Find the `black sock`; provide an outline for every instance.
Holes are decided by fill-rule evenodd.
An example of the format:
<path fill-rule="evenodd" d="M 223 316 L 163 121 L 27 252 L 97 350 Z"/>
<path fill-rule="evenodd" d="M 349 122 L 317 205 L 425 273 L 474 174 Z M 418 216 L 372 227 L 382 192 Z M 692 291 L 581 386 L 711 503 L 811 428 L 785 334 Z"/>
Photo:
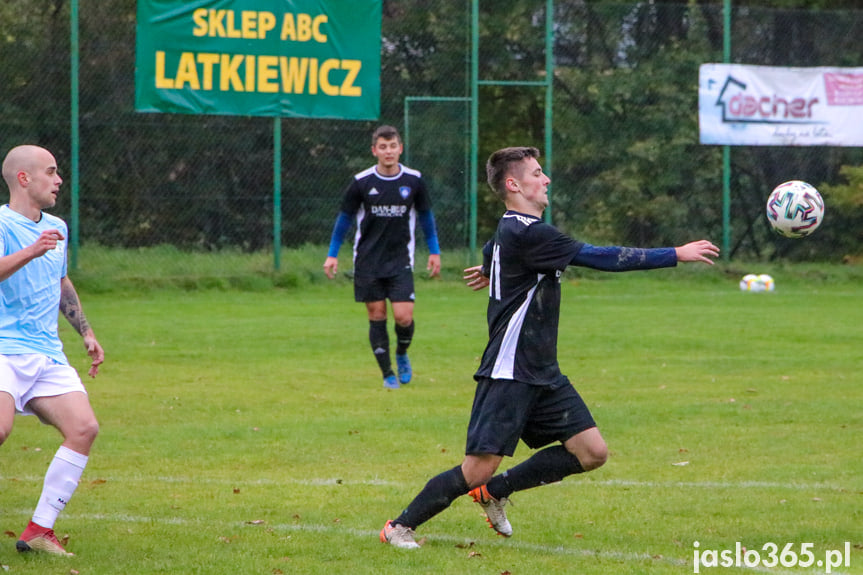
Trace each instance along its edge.
<path fill-rule="evenodd" d="M 497 499 L 509 497 L 511 493 L 559 481 L 569 475 L 579 473 L 584 471 L 576 456 L 572 454 L 562 445 L 558 445 L 539 451 L 522 463 L 492 478 L 486 486 L 490 495 Z"/>
<path fill-rule="evenodd" d="M 395 330 L 397 341 L 396 355 L 402 355 L 406 354 L 407 350 L 411 343 L 415 327 L 415 323 L 413 320 L 410 325 L 404 327 L 396 323 L 395 326 Z"/>
<path fill-rule="evenodd" d="M 389 338 L 387 330 L 387 320 L 370 320 L 369 337 L 370 344 L 378 364 L 384 376 L 394 375 L 391 365 L 391 359 L 389 353 Z"/>
<path fill-rule="evenodd" d="M 460 466 L 457 466 L 430 479 L 425 486 L 409 505 L 393 523 L 402 525 L 414 529 L 450 506 L 455 499 L 467 493 L 469 489 Z"/>

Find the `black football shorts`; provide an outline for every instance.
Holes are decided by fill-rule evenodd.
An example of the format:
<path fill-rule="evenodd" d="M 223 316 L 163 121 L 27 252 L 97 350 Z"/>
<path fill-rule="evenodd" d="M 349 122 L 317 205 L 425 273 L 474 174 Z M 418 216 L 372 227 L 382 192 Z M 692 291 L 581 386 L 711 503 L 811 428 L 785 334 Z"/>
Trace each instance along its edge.
<path fill-rule="evenodd" d="M 556 388 L 531 385 L 513 381 L 482 378 L 477 384 L 467 436 L 466 455 L 490 454 L 506 456 L 512 456 L 520 439 L 534 449 L 556 442 L 563 442 L 580 432 L 597 426 L 586 405 L 576 390 L 569 382 Z"/>
<path fill-rule="evenodd" d="M 382 301 L 388 299 L 392 302 L 413 302 L 415 298 L 413 271 L 407 267 L 396 276 L 383 278 L 368 278 L 358 275 L 354 276 L 354 293 L 356 302 L 369 302 Z"/>

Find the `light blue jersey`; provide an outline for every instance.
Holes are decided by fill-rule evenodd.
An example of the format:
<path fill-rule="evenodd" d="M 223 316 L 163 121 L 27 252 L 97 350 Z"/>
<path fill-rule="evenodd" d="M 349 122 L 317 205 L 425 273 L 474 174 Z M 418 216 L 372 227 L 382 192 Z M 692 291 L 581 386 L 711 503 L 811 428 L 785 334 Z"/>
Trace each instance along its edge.
<path fill-rule="evenodd" d="M 61 290 L 61 280 L 67 273 L 66 253 L 68 240 L 57 242 L 56 248 L 39 257 L 32 260 L 0 284 L 0 354 L 7 355 L 39 353 L 43 354 L 60 363 L 68 364 L 58 333 L 58 319 Z M 33 244 L 43 231 L 55 229 L 68 238 L 67 227 L 63 220 L 43 212 L 40 222 L 35 222 L 4 205 L 0 209 L 0 256 L 7 256 Z"/>

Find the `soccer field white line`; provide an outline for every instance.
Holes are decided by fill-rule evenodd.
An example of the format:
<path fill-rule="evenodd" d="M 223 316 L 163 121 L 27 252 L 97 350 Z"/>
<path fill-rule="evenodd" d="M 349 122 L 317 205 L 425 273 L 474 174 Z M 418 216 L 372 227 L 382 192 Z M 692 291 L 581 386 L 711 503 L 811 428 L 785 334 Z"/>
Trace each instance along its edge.
<path fill-rule="evenodd" d="M 498 538 L 479 541 L 469 538 L 451 536 L 430 531 L 427 536 L 430 541 L 469 546 L 476 548 L 507 548 L 563 557 L 595 558 L 618 561 L 629 563 L 658 562 L 680 567 L 692 567 L 693 563 L 691 558 L 666 557 L 660 554 L 626 552 L 606 549 L 584 549 L 559 545 L 545 545 L 509 539 L 502 541 Z M 256 524 L 235 521 L 215 522 L 209 519 L 205 523 L 211 527 L 215 523 L 225 527 L 238 527 L 244 529 L 268 529 L 280 532 L 306 532 L 332 534 L 342 536 L 346 535 L 378 543 L 379 532 L 375 530 L 367 530 L 328 525 L 268 524 L 270 523 Z M 201 520 L 179 517 L 169 518 L 112 514 L 69 513 L 66 518 L 71 519 L 95 521 L 108 521 L 124 523 L 155 523 L 188 527 L 205 522 Z M 735 569 L 776 574 L 805 573 L 823 573 L 823 570 L 787 570 L 758 566 L 740 566 Z M 26 516 L 32 511 L 23 508 L 12 510 L 12 514 Z M 831 571 L 835 575 L 848 575 L 839 571 Z M 407 551 L 394 549 L 394 553 L 403 553 Z"/>
<path fill-rule="evenodd" d="M 256 479 L 208 478 L 185 476 L 149 476 L 145 475 L 101 476 L 94 474 L 88 480 L 127 483 L 201 484 L 239 487 L 252 485 L 267 486 L 299 485 L 312 487 L 363 486 L 397 487 L 408 489 L 412 486 L 404 481 L 392 481 L 379 478 L 361 479 L 327 478 L 260 478 Z M 653 489 L 772 489 L 854 492 L 856 489 L 831 483 L 817 483 L 742 481 L 738 482 L 650 481 L 619 479 L 572 481 L 549 485 L 548 488 L 601 487 L 629 487 Z M 480 543 L 486 547 L 516 549 L 565 557 L 593 557 L 624 562 L 638 562 L 653 561 L 681 567 L 692 567 L 692 558 L 666 557 L 659 554 L 624 552 L 611 549 L 585 549 L 556 545 L 544 545 L 510 539 L 503 541 L 494 539 Z M 329 525 L 266 524 L 266 528 L 284 532 L 310 532 L 331 533 L 372 540 L 377 539 L 379 532 Z M 135 523 L 159 523 L 183 526 L 193 525 L 200 522 L 192 518 L 176 517 L 167 519 L 162 517 L 133 516 L 121 513 L 108 515 L 79 513 L 71 513 L 66 517 L 87 520 L 100 520 Z M 427 534 L 430 541 L 460 545 L 478 541 L 436 533 L 432 530 Z M 43 476 L 0 476 L 0 482 L 7 480 L 41 483 Z M 749 571 L 771 573 L 791 573 L 793 571 L 770 569 L 759 567 L 739 567 Z M 246 522 L 222 522 L 227 527 L 259 528 Z M 23 516 L 29 515 L 33 510 L 24 508 L 12 510 L 7 508 L 6 513 Z M 798 570 L 793 573 L 820 573 L 824 571 Z M 832 571 L 837 575 L 844 575 L 840 572 Z"/>
<path fill-rule="evenodd" d="M 594 557 L 624 561 L 659 561 L 681 566 L 692 563 L 684 559 L 663 557 L 646 553 L 635 553 L 610 550 L 579 549 L 560 546 L 534 544 L 507 539 L 504 543 L 495 538 L 480 542 L 469 538 L 457 537 L 431 532 L 427 538 L 436 542 L 444 542 L 454 545 L 480 545 L 486 547 L 506 547 L 547 554 L 566 556 Z M 379 531 L 350 528 L 328 525 L 266 524 L 252 525 L 247 522 L 231 522 L 221 522 L 222 527 L 239 527 L 245 529 L 271 529 L 275 531 L 295 532 L 330 533 L 371 540 L 378 545 Z M 204 522 L 200 520 L 178 517 L 169 519 L 121 514 L 103 514 L 69 513 L 65 518 L 74 520 L 107 521 L 126 523 L 155 523 L 185 526 L 193 526 Z M 27 515 L 31 511 L 19 508 L 13 512 L 18 515 Z M 208 519 L 206 523 L 211 526 L 219 523 Z M 393 550 L 401 554 L 404 550 Z"/>
<path fill-rule="evenodd" d="M 614 486 L 675 489 L 681 488 L 704 489 L 773 489 L 830 491 L 849 492 L 857 491 L 860 487 L 846 486 L 830 483 L 809 483 L 753 481 L 726 482 L 708 481 L 653 481 L 618 479 L 570 481 L 564 483 L 552 484 L 546 487 L 603 486 Z M 277 480 L 265 478 L 251 479 L 214 478 L 182 476 L 159 476 L 135 475 L 116 477 L 95 475 L 89 478 L 90 482 L 101 478 L 107 481 L 133 483 L 150 482 L 178 484 L 243 485 L 295 485 L 318 486 L 351 485 L 397 487 L 409 487 L 408 483 L 375 478 L 368 479 L 320 478 L 282 478 Z M 0 476 L 0 481 L 9 480 L 42 482 L 43 476 Z"/>

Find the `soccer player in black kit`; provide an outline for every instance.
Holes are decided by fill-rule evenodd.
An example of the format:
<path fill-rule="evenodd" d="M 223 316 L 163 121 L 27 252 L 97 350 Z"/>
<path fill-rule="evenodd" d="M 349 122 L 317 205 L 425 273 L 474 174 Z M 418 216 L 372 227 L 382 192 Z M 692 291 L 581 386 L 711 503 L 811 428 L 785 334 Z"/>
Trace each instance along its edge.
<path fill-rule="evenodd" d="M 540 219 L 548 204 L 547 189 L 550 182 L 538 162 L 539 150 L 531 147 L 512 147 L 493 152 L 486 165 L 488 185 L 507 206 L 492 240 L 483 247 L 484 265 L 465 269 L 467 284 L 475 290 L 489 288 L 488 317 L 489 340 L 474 378 L 477 383 L 467 435 L 466 456 L 461 464 L 432 478 L 396 520 L 387 521 L 380 534 L 381 541 L 402 548 L 417 548 L 413 530 L 448 507 L 458 497 L 469 493 L 484 509 L 489 525 L 505 537 L 513 535 L 504 507 L 511 493 L 558 481 L 570 475 L 596 469 L 605 463 L 608 449 L 585 403 L 557 365 L 557 344 L 561 289 L 560 278 L 567 265 L 575 265 L 610 271 L 624 271 L 675 266 L 679 262 L 702 262 L 710 264 L 720 251 L 710 241 L 700 240 L 674 248 L 598 247 L 574 240 Z M 522 463 L 502 473 L 494 475 L 504 456 L 512 456 L 520 438 L 532 449 L 543 448 Z"/>
<path fill-rule="evenodd" d="M 416 221 L 422 227 L 429 252 L 427 267 L 432 277 L 440 274 L 440 250 L 428 191 L 420 172 L 404 166 L 398 161 L 404 148 L 398 132 L 393 126 L 380 126 L 372 135 L 372 153 L 377 160 L 377 164 L 355 175 L 347 189 L 333 231 L 328 254 L 323 267 L 327 276 L 332 279 L 336 276 L 338 265 L 337 254 L 355 217 L 357 230 L 354 243 L 354 292 L 356 302 L 365 302 L 368 314 L 370 344 L 383 376 L 384 388 L 395 389 L 411 381 L 412 367 L 407 354 L 415 329 L 413 314 L 415 296 L 413 276 Z M 397 378 L 392 368 L 387 327 L 386 299 L 390 300 L 395 323 Z"/>

